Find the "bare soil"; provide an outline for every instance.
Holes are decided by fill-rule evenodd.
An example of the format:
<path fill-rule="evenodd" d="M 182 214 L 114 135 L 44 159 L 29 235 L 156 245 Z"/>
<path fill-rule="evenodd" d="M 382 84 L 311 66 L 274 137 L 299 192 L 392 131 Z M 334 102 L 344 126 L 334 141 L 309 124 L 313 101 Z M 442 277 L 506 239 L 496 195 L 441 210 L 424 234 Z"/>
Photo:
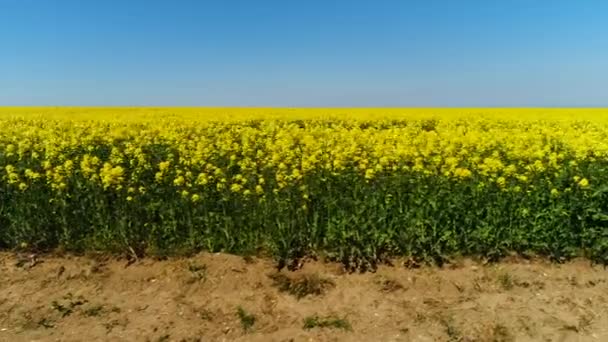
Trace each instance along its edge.
<path fill-rule="evenodd" d="M 277 271 L 274 263 L 269 260 L 221 254 L 201 254 L 195 257 L 163 260 L 144 259 L 130 264 L 125 259 L 48 255 L 36 256 L 0 252 L 0 341 L 608 341 L 608 270 L 582 260 L 561 264 L 520 259 L 485 265 L 466 259 L 442 268 L 432 267 L 408 268 L 398 261 L 392 266 L 382 266 L 375 273 L 347 274 L 336 264 L 309 261 L 299 271 Z"/>

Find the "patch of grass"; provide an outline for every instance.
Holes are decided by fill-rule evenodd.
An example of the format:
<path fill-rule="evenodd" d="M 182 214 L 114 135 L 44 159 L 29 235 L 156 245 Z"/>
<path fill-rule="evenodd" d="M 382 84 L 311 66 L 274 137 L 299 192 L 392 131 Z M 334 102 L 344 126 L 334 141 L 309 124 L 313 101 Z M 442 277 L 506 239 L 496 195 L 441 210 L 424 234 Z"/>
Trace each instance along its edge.
<path fill-rule="evenodd" d="M 498 277 L 498 282 L 503 289 L 505 290 L 509 290 L 513 289 L 515 285 L 515 281 L 513 277 L 508 273 L 504 272 L 506 273 L 501 273 Z"/>
<path fill-rule="evenodd" d="M 322 295 L 330 288 L 334 287 L 335 283 L 330 279 L 322 277 L 317 274 L 306 274 L 294 279 L 282 273 L 278 272 L 270 275 L 270 277 L 273 281 L 273 285 L 277 287 L 282 292 L 286 292 L 298 299 L 300 299 L 309 295 L 317 296 Z"/>
<path fill-rule="evenodd" d="M 204 264 L 201 265 L 196 263 L 197 262 L 193 262 L 188 265 L 188 269 L 190 272 L 192 277 L 190 278 L 190 282 L 202 281 L 205 282 L 207 278 L 207 266 Z"/>
<path fill-rule="evenodd" d="M 242 327 L 245 332 L 249 332 L 252 328 L 255 323 L 256 319 L 254 315 L 249 313 L 243 309 L 240 305 L 237 309 L 237 315 L 239 318 Z"/>
<path fill-rule="evenodd" d="M 348 331 L 352 331 L 352 326 L 345 318 L 341 318 L 333 316 L 321 317 L 317 315 L 312 316 L 304 318 L 304 324 L 303 328 L 307 330 L 315 328 L 329 328 L 340 329 Z"/>

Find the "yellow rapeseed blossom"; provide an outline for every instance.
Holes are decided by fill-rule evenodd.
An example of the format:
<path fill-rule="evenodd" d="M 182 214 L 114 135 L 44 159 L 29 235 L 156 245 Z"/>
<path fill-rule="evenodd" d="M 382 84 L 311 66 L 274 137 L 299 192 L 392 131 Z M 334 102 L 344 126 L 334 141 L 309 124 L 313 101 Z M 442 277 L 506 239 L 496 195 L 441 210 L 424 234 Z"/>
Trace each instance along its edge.
<path fill-rule="evenodd" d="M 122 182 L 124 178 L 124 169 L 120 166 L 114 166 L 106 161 L 103 166 L 100 172 L 101 181 L 105 189 L 111 186 L 119 186 Z"/>
<path fill-rule="evenodd" d="M 215 193 L 231 192 L 231 197 L 293 193 L 301 202 L 320 187 L 300 190 L 300 186 L 341 178 L 341 184 L 354 184 L 359 181 L 373 187 L 380 177 L 422 182 L 432 176 L 486 191 L 491 183 L 510 193 L 525 193 L 535 186 L 554 195 L 563 191 L 555 180 L 567 178 L 580 188 L 590 187 L 589 178 L 597 182 L 588 165 L 608 160 L 608 111 L 599 109 L 571 110 L 516 109 L 502 110 L 476 109 L 258 109 L 181 108 L 177 109 L 93 108 L 75 109 L 53 108 L 0 108 L 0 183 L 12 189 L 31 191 L 43 187 L 61 192 L 98 187 L 140 200 L 140 194 L 155 196 L 187 192 L 193 203 L 203 198 L 220 198 Z"/>

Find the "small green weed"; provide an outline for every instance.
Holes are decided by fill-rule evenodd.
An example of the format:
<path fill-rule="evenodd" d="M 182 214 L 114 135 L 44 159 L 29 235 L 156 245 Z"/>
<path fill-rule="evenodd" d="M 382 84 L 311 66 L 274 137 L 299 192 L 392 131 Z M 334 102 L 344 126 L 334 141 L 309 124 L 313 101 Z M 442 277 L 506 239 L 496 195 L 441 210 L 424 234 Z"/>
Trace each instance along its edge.
<path fill-rule="evenodd" d="M 352 326 L 345 318 L 341 318 L 333 316 L 321 317 L 315 315 L 304 318 L 304 324 L 303 328 L 307 330 L 312 329 L 317 327 L 322 328 L 331 328 L 340 329 L 348 331 L 352 331 Z"/>
<path fill-rule="evenodd" d="M 204 283 L 207 279 L 207 268 L 206 264 L 200 265 L 194 262 L 188 265 L 188 269 L 191 273 L 192 278 L 191 276 L 190 282 L 203 281 Z"/>
<path fill-rule="evenodd" d="M 501 273 L 498 277 L 498 281 L 501 287 L 505 290 L 510 290 L 514 288 L 515 284 L 514 278 L 510 274 L 505 272 L 506 273 Z"/>
<path fill-rule="evenodd" d="M 255 323 L 256 319 L 254 315 L 249 313 L 243 309 L 240 305 L 237 309 L 237 315 L 239 318 L 242 327 L 245 332 L 249 332 L 252 328 Z"/>

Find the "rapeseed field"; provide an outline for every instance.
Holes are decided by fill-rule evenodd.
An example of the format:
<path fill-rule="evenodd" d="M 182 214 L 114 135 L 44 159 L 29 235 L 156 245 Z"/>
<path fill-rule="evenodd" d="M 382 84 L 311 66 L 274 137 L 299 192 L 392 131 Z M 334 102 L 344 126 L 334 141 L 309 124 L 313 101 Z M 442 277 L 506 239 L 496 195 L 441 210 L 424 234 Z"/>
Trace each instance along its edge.
<path fill-rule="evenodd" d="M 605 264 L 608 260 L 608 109 L 369 109 L 171 108 L 0 108 L 0 248 L 92 250 L 164 255 L 190 253 L 202 250 L 240 253 L 267 253 L 284 263 L 308 256 L 323 256 L 363 270 L 389 258 L 402 257 L 441 262 L 463 254 L 495 259 L 510 253 L 548 256 L 560 261 L 580 255 Z"/>

